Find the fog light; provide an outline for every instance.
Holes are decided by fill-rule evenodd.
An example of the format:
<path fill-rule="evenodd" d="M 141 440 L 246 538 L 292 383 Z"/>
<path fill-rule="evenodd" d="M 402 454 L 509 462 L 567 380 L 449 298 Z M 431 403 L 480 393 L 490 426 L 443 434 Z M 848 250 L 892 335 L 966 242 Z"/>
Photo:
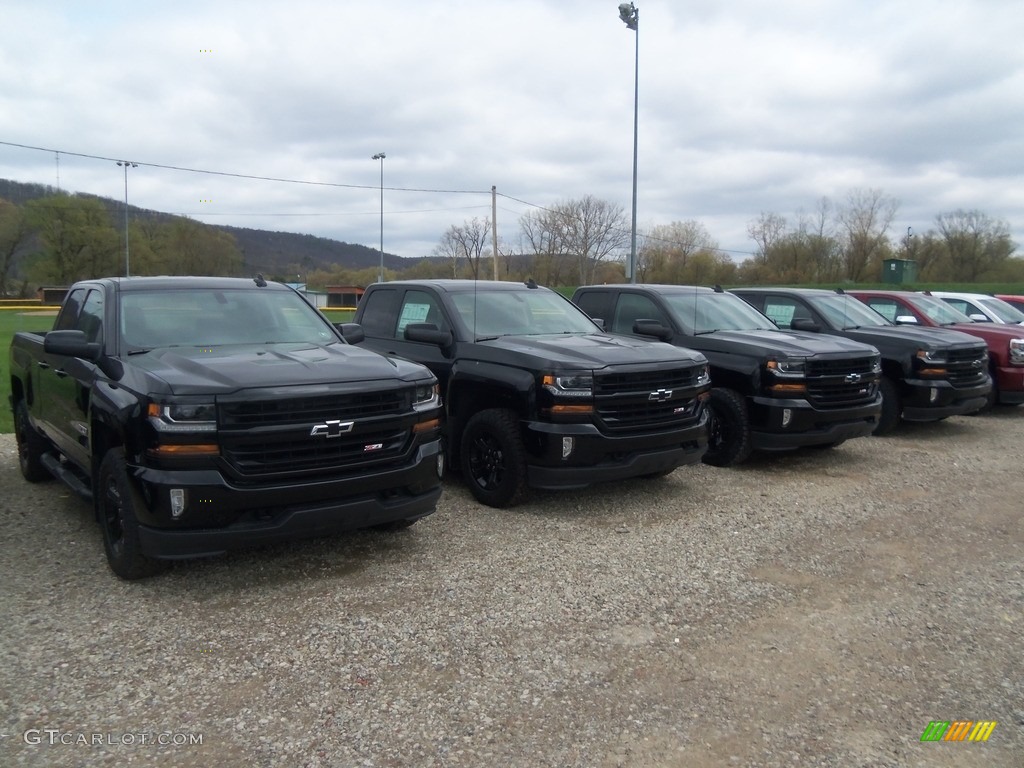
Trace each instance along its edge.
<path fill-rule="evenodd" d="M 792 419 L 792 409 L 784 408 L 782 414 L 782 428 L 788 427 Z"/>
<path fill-rule="evenodd" d="M 562 437 L 562 458 L 564 459 L 568 458 L 574 449 L 574 437 Z"/>
<path fill-rule="evenodd" d="M 938 388 L 930 388 L 930 392 L 929 399 L 932 404 L 936 403 L 939 396 L 939 392 Z"/>
<path fill-rule="evenodd" d="M 445 463 L 444 453 L 439 451 L 437 455 L 437 464 L 436 468 L 438 478 L 443 478 L 444 475 Z"/>
<path fill-rule="evenodd" d="M 184 513 L 186 505 L 186 493 L 184 489 L 175 489 L 170 489 L 170 503 L 172 518 L 178 519 Z"/>

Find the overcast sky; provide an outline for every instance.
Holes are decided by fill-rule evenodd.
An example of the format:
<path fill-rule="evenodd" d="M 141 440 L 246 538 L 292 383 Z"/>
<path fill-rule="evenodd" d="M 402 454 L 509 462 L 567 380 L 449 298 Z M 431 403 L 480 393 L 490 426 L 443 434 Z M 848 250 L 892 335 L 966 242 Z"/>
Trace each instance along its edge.
<path fill-rule="evenodd" d="M 139 162 L 128 174 L 129 203 L 215 223 L 307 233 L 379 247 L 381 163 L 370 156 L 383 151 L 385 251 L 410 258 L 429 254 L 449 226 L 491 215 L 490 187 L 498 188 L 498 234 L 504 246 L 518 245 L 520 216 L 535 207 L 590 195 L 621 206 L 628 220 L 631 205 L 635 36 L 619 19 L 616 0 L 336 0 L 149 2 L 6 0 L 0 16 L 0 141 L 51 150 L 41 151 L 0 144 L 0 177 L 124 199 L 124 175 L 111 159 Z M 768 210 L 793 220 L 825 196 L 841 204 L 853 189 L 878 189 L 901 202 L 891 235 L 928 231 L 938 213 L 974 208 L 1007 222 L 1020 251 L 1024 249 L 1024 2 L 1020 0 L 690 0 L 641 0 L 639 39 L 639 163 L 638 228 L 694 219 L 739 262 L 753 249 L 746 225 Z M 318 183 L 314 184 L 248 179 L 157 166 Z"/>

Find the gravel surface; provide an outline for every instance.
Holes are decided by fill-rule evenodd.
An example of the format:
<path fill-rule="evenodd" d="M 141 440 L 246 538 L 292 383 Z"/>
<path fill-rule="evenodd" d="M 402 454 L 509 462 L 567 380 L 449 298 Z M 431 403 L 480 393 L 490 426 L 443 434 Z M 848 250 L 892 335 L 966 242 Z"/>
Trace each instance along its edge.
<path fill-rule="evenodd" d="M 0 436 L 0 559 L 4 575 L 0 645 L 0 766 L 831 766 L 1024 766 L 1024 489 L 1024 407 L 926 425 L 905 425 L 892 437 L 855 439 L 836 449 L 757 458 L 740 468 L 687 467 L 662 480 L 615 483 L 578 492 L 537 494 L 519 509 L 500 511 L 478 506 L 459 482 L 449 481 L 437 514 L 398 534 L 362 533 L 177 565 L 169 574 L 135 584 L 120 581 L 106 568 L 99 531 L 87 506 L 55 482 L 30 486 L 18 474 L 13 436 Z M 987 743 L 920 742 L 930 720 L 998 721 Z"/>

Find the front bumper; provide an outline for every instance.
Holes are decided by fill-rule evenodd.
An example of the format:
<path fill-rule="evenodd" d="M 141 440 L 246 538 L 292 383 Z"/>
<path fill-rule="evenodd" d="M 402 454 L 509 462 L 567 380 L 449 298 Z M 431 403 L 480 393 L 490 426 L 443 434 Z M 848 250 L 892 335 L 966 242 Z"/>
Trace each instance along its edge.
<path fill-rule="evenodd" d="M 642 435 L 612 436 L 602 433 L 594 424 L 559 424 L 544 422 L 526 422 L 527 443 L 533 448 L 530 454 L 528 470 L 528 485 L 541 489 L 567 489 L 584 487 L 598 482 L 621 480 L 667 471 L 683 465 L 699 462 L 707 448 L 707 411 L 702 408 L 699 420 L 689 427 Z M 563 438 L 572 438 L 573 448 L 569 456 L 562 458 Z"/>
<path fill-rule="evenodd" d="M 997 399 L 999 403 L 1016 405 L 1024 402 L 1024 368 L 1017 366 L 1004 366 L 995 368 L 994 384 L 998 394 Z"/>
<path fill-rule="evenodd" d="M 905 421 L 933 421 L 952 416 L 974 413 L 984 407 L 991 391 L 992 382 L 990 378 L 986 378 L 986 382 L 972 387 L 956 388 L 947 381 L 934 381 L 922 379 L 909 379 L 905 382 L 902 417 Z"/>
<path fill-rule="evenodd" d="M 440 440 L 420 444 L 414 461 L 405 466 L 349 478 L 249 487 L 233 485 L 217 470 L 168 471 L 144 467 L 134 468 L 134 478 L 149 509 L 141 512 L 139 537 L 143 553 L 156 559 L 175 559 L 218 555 L 230 550 L 279 541 L 326 535 L 431 515 L 442 493 L 437 461 L 442 457 Z M 187 501 L 186 511 L 177 522 L 171 518 L 169 497 L 171 488 L 184 490 Z"/>
<path fill-rule="evenodd" d="M 770 451 L 782 451 L 817 445 L 825 445 L 872 434 L 881 410 L 882 401 L 880 393 L 871 403 L 842 409 L 817 409 L 808 400 L 753 397 L 750 411 L 752 445 L 755 450 Z M 784 412 L 787 408 L 790 413 L 789 423 L 784 426 Z"/>

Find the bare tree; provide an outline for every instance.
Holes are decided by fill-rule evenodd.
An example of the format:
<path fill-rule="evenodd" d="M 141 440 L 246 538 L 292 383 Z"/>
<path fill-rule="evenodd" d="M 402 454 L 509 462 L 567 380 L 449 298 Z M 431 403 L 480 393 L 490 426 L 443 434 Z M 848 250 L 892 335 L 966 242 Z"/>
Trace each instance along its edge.
<path fill-rule="evenodd" d="M 705 282 L 704 276 L 714 273 L 719 265 L 718 246 L 702 224 L 693 219 L 654 227 L 646 236 L 644 242 L 644 280 L 649 276 L 652 281 L 672 283 L 690 283 Z M 696 256 L 702 257 L 698 265 L 692 263 Z"/>
<path fill-rule="evenodd" d="M 472 279 L 480 279 L 481 258 L 485 251 L 485 247 L 490 237 L 490 219 L 481 220 L 475 217 L 471 220 L 466 221 L 460 226 L 452 225 L 442 236 L 440 245 L 435 249 L 435 253 L 450 259 L 453 270 L 453 277 L 456 276 L 458 260 L 464 258 L 469 268 Z"/>
<path fill-rule="evenodd" d="M 548 272 L 556 271 L 561 278 L 560 257 L 569 257 L 574 262 L 580 284 L 592 283 L 598 266 L 612 254 L 622 250 L 629 243 L 630 232 L 622 207 L 590 196 L 579 199 L 562 202 L 549 209 L 538 210 L 524 215 L 520 221 L 523 237 L 535 254 L 535 262 L 546 267 Z M 551 280 L 549 275 L 548 283 L 560 285 L 560 279 Z"/>
<path fill-rule="evenodd" d="M 952 212 L 939 214 L 936 218 L 939 233 L 946 246 L 953 280 L 974 282 L 987 273 L 991 273 L 1012 254 L 1015 248 L 1010 236 L 1007 222 L 994 220 L 978 210 L 957 210 Z"/>
<path fill-rule="evenodd" d="M 758 219 L 748 224 L 747 231 L 749 237 L 755 242 L 757 249 L 754 257 L 755 261 L 764 262 L 768 254 L 786 233 L 787 223 L 784 217 L 776 213 L 762 211 Z"/>
<path fill-rule="evenodd" d="M 899 202 L 876 189 L 853 190 L 848 196 L 846 206 L 838 211 L 837 218 L 845 239 L 843 255 L 845 278 L 855 281 L 863 280 L 873 268 L 880 268 L 882 259 L 890 248 L 886 234 L 899 207 Z"/>

